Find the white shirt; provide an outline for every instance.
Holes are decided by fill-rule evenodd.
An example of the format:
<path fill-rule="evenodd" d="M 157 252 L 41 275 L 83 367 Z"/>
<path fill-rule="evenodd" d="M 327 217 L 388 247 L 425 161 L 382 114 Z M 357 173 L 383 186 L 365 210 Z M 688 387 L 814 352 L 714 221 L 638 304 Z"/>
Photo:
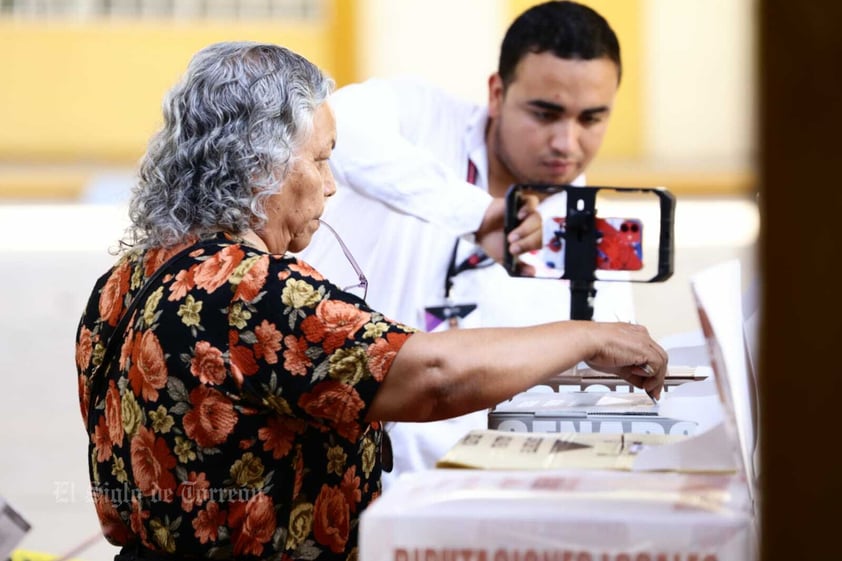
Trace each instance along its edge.
<path fill-rule="evenodd" d="M 339 89 L 331 99 L 337 122 L 337 144 L 330 161 L 337 183 L 337 194 L 327 203 L 323 219 L 338 231 L 370 282 L 367 303 L 390 318 L 424 329 L 424 307 L 445 304 L 444 283 L 454 244 L 460 235 L 459 260 L 477 247 L 465 240 L 479 227 L 491 198 L 487 192 L 488 164 L 485 136 L 487 109 L 453 97 L 436 88 L 412 78 L 374 79 Z M 510 277 L 502 266 L 497 265 L 465 271 L 452 278 L 451 303 L 477 303 L 477 308 L 459 323 L 462 327 L 527 325 L 569 319 L 570 299 L 568 281 Z M 388 428 L 394 448 L 395 470 L 383 476 L 384 488 L 403 472 L 429 468 L 469 430 L 487 427 L 487 411 L 483 410 L 454 419 L 425 423 L 394 423 Z M 323 227 L 300 255 L 339 286 L 357 284 L 357 277 L 330 233 Z M 626 283 L 596 283 L 595 320 L 634 319 L 630 285 Z M 469 158 L 479 171 L 475 186 L 466 181 Z"/>

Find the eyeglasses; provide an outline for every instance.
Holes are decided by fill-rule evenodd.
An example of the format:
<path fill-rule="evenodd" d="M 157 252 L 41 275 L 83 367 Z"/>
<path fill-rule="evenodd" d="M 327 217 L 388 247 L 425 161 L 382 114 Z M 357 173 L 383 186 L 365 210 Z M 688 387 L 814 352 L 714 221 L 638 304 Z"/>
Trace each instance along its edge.
<path fill-rule="evenodd" d="M 368 283 L 367 279 L 352 254 L 339 235 L 328 223 L 323 220 L 319 219 L 320 223 L 326 227 L 333 235 L 339 244 L 345 256 L 358 276 L 360 283 L 343 288 L 346 291 L 355 288 L 362 287 L 364 292 L 362 300 L 366 300 Z M 393 450 L 391 440 L 388 432 L 385 427 L 384 423 L 380 420 L 379 424 L 380 432 L 380 438 L 377 444 L 380 451 L 381 467 L 383 471 L 388 472 L 392 471 L 394 463 Z M 373 427 L 370 424 L 366 429 L 366 433 Z"/>
<path fill-rule="evenodd" d="M 363 300 L 365 300 L 367 296 L 368 281 L 361 269 L 359 265 L 342 239 L 339 235 L 328 223 L 321 219 L 319 219 L 320 223 L 326 227 L 333 235 L 339 244 L 346 258 L 349 262 L 357 275 L 359 279 L 359 283 L 342 288 L 346 291 L 356 288 L 363 288 Z"/>

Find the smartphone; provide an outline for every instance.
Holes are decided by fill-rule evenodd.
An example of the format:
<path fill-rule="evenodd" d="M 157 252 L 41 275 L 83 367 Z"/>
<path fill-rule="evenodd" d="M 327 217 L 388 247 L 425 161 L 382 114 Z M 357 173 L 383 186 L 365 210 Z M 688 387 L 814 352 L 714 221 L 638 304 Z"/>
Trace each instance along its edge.
<path fill-rule="evenodd" d="M 604 218 L 596 217 L 595 224 L 597 232 L 596 270 L 631 271 L 640 271 L 643 267 L 643 248 L 642 244 L 643 224 L 641 219 L 613 217 Z M 544 246 L 541 251 L 543 265 L 551 269 L 564 270 L 565 217 L 554 216 L 544 219 Z"/>
<path fill-rule="evenodd" d="M 529 196 L 539 199 L 537 209 L 541 216 L 543 242 L 539 249 L 514 256 L 504 244 L 503 264 L 510 276 L 588 281 L 636 282 L 641 283 L 662 282 L 671 277 L 673 270 L 673 231 L 675 198 L 664 188 L 616 187 L 527 184 L 515 184 L 509 188 L 506 198 L 505 230 L 507 234 L 519 225 L 518 212 Z"/>

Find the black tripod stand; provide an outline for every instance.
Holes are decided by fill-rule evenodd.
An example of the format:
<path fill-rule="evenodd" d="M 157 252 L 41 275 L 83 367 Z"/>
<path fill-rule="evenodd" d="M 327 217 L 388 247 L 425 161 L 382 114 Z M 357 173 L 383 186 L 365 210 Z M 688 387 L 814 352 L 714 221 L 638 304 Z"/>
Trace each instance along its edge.
<path fill-rule="evenodd" d="M 596 225 L 596 211 L 595 206 L 596 190 L 588 189 L 576 189 L 567 191 L 567 210 L 564 235 L 565 244 L 564 271 L 562 278 L 570 280 L 570 289 L 571 299 L 570 318 L 576 320 L 592 320 L 594 311 L 593 303 L 596 293 L 594 285 L 597 260 L 597 245 L 600 237 Z"/>

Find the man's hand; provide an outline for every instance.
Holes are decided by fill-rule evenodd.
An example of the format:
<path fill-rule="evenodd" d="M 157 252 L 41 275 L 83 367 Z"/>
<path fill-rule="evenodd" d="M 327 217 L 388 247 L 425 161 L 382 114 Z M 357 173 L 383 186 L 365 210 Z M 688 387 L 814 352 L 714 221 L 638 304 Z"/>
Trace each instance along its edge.
<path fill-rule="evenodd" d="M 539 249 L 542 245 L 542 220 L 540 215 L 537 211 L 538 199 L 533 196 L 526 196 L 517 216 L 520 223 L 504 241 L 504 230 L 505 198 L 494 198 L 486 211 L 482 224 L 476 233 L 476 241 L 481 246 L 485 253 L 498 262 L 502 262 L 504 253 L 504 243 L 508 243 L 510 253 L 516 256 L 528 251 Z"/>

